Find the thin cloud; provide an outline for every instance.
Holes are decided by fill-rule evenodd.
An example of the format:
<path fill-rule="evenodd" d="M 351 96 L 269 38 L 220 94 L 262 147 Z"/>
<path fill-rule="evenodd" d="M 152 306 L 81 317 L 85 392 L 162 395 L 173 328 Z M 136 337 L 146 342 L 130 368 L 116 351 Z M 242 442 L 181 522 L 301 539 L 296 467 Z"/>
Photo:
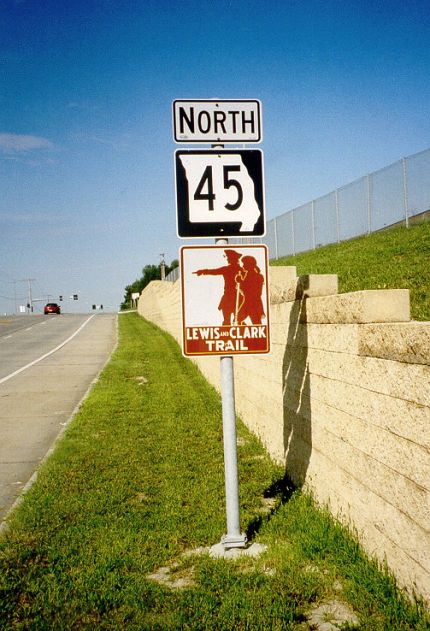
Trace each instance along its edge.
<path fill-rule="evenodd" d="M 79 111 L 82 112 L 90 112 L 90 113 L 102 111 L 102 107 L 94 103 L 87 101 L 71 101 L 66 104 L 66 109 Z"/>
<path fill-rule="evenodd" d="M 54 144 L 46 138 L 30 135 L 24 135 L 5 133 L 0 133 L 0 150 L 6 153 L 23 153 L 31 151 L 39 150 L 54 149 Z"/>
<path fill-rule="evenodd" d="M 66 222 L 69 220 L 62 215 L 40 212 L 33 212 L 29 213 L 21 212 L 13 212 L 8 211 L 4 212 L 0 212 L 0 223 L 4 223 L 22 225 L 30 225 L 51 224 L 54 222 Z"/>
<path fill-rule="evenodd" d="M 93 144 L 101 145 L 112 148 L 117 150 L 130 148 L 132 146 L 130 134 L 123 134 L 119 136 L 113 136 L 109 137 L 104 135 L 96 134 L 98 135 L 92 134 L 92 135 L 84 133 L 78 133 L 71 136 L 72 140 L 81 143 Z"/>

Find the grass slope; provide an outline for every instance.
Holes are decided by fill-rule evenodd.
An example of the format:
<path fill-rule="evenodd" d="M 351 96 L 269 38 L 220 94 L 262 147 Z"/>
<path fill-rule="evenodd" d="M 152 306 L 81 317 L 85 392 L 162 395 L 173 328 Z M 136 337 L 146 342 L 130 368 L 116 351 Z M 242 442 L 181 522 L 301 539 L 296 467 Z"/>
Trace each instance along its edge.
<path fill-rule="evenodd" d="M 420 603 L 411 603 L 400 594 L 392 578 L 366 559 L 354 539 L 324 511 L 317 511 L 309 497 L 293 492 L 283 478 L 283 471 L 272 463 L 257 440 L 238 422 L 238 448 L 242 526 L 250 536 L 268 545 L 268 551 L 259 558 L 234 561 L 215 560 L 206 555 L 182 557 L 184 551 L 218 542 L 225 531 L 223 460 L 221 408 L 219 397 L 191 362 L 183 358 L 175 340 L 133 313 L 120 316 L 120 343 L 114 355 L 53 454 L 42 467 L 37 480 L 11 518 L 10 528 L 0 539 L 0 629 L 127 629 L 160 630 L 307 629 L 306 614 L 317 604 L 339 596 L 358 613 L 361 630 L 425 631 L 428 623 Z M 172 575 L 185 581 L 185 589 L 174 589 L 150 579 L 148 575 L 165 566 L 172 566 Z M 272 513 L 261 512 L 265 501 L 271 501 Z"/>
<path fill-rule="evenodd" d="M 272 265 L 295 265 L 299 275 L 322 273 L 338 273 L 340 293 L 369 289 L 405 288 L 410 290 L 411 306 L 411 318 L 417 320 L 430 320 L 430 222 L 410 226 L 407 230 L 404 226 L 393 228 L 341 243 L 327 246 L 291 257 L 285 257 L 272 262 Z"/>

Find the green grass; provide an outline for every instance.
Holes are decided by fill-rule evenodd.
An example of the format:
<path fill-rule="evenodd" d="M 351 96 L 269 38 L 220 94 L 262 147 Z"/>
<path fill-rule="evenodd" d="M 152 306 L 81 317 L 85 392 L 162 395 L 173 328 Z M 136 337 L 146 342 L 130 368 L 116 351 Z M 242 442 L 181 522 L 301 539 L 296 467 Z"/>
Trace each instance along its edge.
<path fill-rule="evenodd" d="M 411 318 L 417 320 L 430 320 L 430 222 L 409 226 L 409 228 L 396 227 L 352 240 L 327 246 L 291 257 L 285 257 L 272 262 L 272 265 L 295 265 L 299 275 L 323 273 L 338 274 L 340 293 L 369 289 L 405 288 L 410 290 L 411 306 Z"/>
<path fill-rule="evenodd" d="M 397 588 L 393 579 L 365 557 L 355 540 L 323 510 L 317 510 L 311 498 L 291 489 L 278 466 L 273 464 L 255 437 L 238 421 L 238 447 L 242 528 L 269 549 L 260 558 L 231 561 L 212 559 L 206 554 L 184 558 L 183 552 L 218 542 L 225 531 L 224 485 L 221 407 L 219 398 L 192 363 L 182 357 L 175 340 L 133 313 L 120 316 L 120 345 L 53 454 L 42 467 L 37 480 L 11 518 L 10 528 L 0 541 L 0 629 L 164 629 L 212 630 L 306 629 L 306 614 L 314 605 L 336 596 L 351 605 L 360 618 L 360 630 L 392 631 L 427 630 L 429 622 L 420 602 L 410 602 Z M 174 565 L 172 575 L 194 580 L 185 589 L 172 589 L 147 577 L 159 568 Z M 272 514 L 261 513 L 264 498 L 273 498 Z"/>

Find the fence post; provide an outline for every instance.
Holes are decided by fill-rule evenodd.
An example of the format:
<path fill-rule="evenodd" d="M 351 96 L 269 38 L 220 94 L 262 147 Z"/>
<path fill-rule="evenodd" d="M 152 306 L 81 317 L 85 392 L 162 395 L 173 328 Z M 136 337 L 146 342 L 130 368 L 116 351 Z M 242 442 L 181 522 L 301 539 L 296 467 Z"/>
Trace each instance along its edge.
<path fill-rule="evenodd" d="M 337 239 L 337 243 L 341 242 L 340 241 L 340 231 L 339 212 L 339 206 L 338 193 L 338 189 L 336 189 L 335 192 L 335 199 L 336 219 Z"/>
<path fill-rule="evenodd" d="M 292 241 L 293 255 L 294 257 L 296 253 L 295 250 L 295 236 L 294 217 L 294 210 L 292 210 L 291 213 L 291 221 L 292 237 Z"/>
<path fill-rule="evenodd" d="M 408 192 L 407 169 L 407 163 L 406 158 L 402 158 L 403 176 L 403 187 L 404 203 L 405 219 L 405 223 L 407 229 L 409 226 L 409 207 Z"/>
<path fill-rule="evenodd" d="M 311 205 L 311 213 L 312 233 L 312 238 L 313 248 L 315 251 L 316 247 L 315 229 L 315 225 L 314 206 L 314 200 L 312 200 Z"/>
<path fill-rule="evenodd" d="M 372 197 L 371 178 L 371 174 L 367 174 L 367 209 L 368 229 L 368 233 L 369 235 L 372 231 L 371 218 L 372 220 L 372 202 L 371 195 Z"/>
<path fill-rule="evenodd" d="M 274 229 L 275 247 L 275 258 L 277 259 L 279 258 L 278 247 L 278 242 L 277 225 L 277 221 L 276 216 L 273 220 L 274 224 Z"/>

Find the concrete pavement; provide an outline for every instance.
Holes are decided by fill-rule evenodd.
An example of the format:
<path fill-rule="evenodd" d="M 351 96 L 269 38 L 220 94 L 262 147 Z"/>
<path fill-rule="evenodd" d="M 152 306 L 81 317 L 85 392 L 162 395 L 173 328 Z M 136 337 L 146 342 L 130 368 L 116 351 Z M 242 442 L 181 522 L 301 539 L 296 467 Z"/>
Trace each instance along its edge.
<path fill-rule="evenodd" d="M 104 314 L 93 317 L 70 341 L 50 355 L 0 384 L 0 520 L 4 520 L 8 512 L 31 479 L 40 463 L 51 448 L 55 440 L 62 432 L 93 382 L 109 358 L 117 339 L 116 314 Z"/>

